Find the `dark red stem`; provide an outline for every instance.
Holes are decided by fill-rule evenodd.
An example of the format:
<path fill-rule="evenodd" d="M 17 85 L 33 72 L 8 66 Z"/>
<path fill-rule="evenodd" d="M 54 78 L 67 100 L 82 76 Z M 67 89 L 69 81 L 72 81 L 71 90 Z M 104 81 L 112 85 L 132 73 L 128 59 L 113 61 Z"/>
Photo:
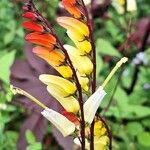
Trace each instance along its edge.
<path fill-rule="evenodd" d="M 83 0 L 81 0 L 81 1 L 83 8 L 87 21 L 87 25 L 88 25 L 90 41 L 92 46 L 92 57 L 93 67 L 92 82 L 92 92 L 93 94 L 96 90 L 96 51 L 95 44 L 93 36 L 93 31 L 92 22 L 89 17 L 87 8 L 86 7 Z M 94 119 L 91 125 L 90 132 L 91 137 L 90 135 L 90 150 L 94 150 Z"/>

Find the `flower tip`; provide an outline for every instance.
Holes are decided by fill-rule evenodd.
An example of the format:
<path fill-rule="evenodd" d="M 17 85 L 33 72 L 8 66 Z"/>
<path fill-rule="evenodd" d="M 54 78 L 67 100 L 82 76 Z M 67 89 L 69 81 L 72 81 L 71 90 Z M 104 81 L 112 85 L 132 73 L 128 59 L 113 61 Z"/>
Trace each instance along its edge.
<path fill-rule="evenodd" d="M 34 54 L 39 55 L 37 56 L 44 54 L 42 55 L 47 54 L 48 50 L 49 49 L 39 46 L 37 46 L 33 48 L 32 51 Z"/>
<path fill-rule="evenodd" d="M 128 58 L 126 57 L 125 57 L 121 58 L 121 60 L 115 65 L 118 67 L 122 67 L 120 66 L 128 61 Z"/>
<path fill-rule="evenodd" d="M 10 90 L 15 96 L 17 93 L 17 91 L 15 90 L 13 85 L 10 85 Z"/>
<path fill-rule="evenodd" d="M 44 83 L 45 83 L 45 79 L 47 75 L 46 74 L 43 74 L 39 75 L 39 80 Z"/>
<path fill-rule="evenodd" d="M 31 19 L 35 20 L 36 19 L 36 15 L 34 13 L 30 12 L 24 12 L 26 13 L 22 14 L 22 17 L 25 18 Z"/>
<path fill-rule="evenodd" d="M 128 58 L 126 57 L 124 57 L 121 59 L 123 63 L 126 63 L 128 60 Z"/>

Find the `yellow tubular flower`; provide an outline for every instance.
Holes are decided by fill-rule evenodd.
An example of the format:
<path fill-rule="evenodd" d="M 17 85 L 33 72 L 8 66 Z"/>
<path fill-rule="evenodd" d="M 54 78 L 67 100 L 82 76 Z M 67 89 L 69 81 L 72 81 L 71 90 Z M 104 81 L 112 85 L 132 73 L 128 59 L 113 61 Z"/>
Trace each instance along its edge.
<path fill-rule="evenodd" d="M 69 30 L 75 32 L 73 33 L 79 32 L 82 36 L 83 34 L 83 37 L 87 36 L 88 38 L 89 34 L 89 30 L 86 24 L 85 24 L 78 20 L 71 17 L 58 17 L 57 20 L 58 24 L 65 28 L 69 31 Z"/>
<path fill-rule="evenodd" d="M 83 74 L 82 76 L 77 70 L 77 76 L 81 85 L 82 88 L 86 91 L 90 90 L 89 89 L 89 85 L 88 87 L 89 79 Z"/>
<path fill-rule="evenodd" d="M 72 78 L 73 73 L 72 72 L 71 68 L 69 66 L 63 65 L 58 67 L 52 66 L 65 78 Z"/>
<path fill-rule="evenodd" d="M 64 45 L 64 46 L 68 53 L 70 57 L 72 62 L 73 62 L 74 67 L 78 70 L 80 74 L 84 74 L 88 75 L 92 72 L 93 68 L 93 65 L 90 59 L 86 56 L 82 56 L 81 52 L 79 50 L 72 46 L 68 45 Z"/>
<path fill-rule="evenodd" d="M 107 150 L 107 147 L 109 142 L 109 138 L 106 136 L 103 136 L 99 137 L 94 137 L 94 150 Z M 90 150 L 90 143 L 86 138 L 85 140 L 85 144 L 86 150 Z M 81 146 L 81 144 L 78 138 L 75 138 L 74 141 L 74 143 L 80 146 Z"/>
<path fill-rule="evenodd" d="M 72 134 L 75 130 L 75 124 L 70 121 L 64 116 L 53 110 L 48 108 L 45 109 L 40 113 L 53 124 L 63 135 L 65 137 Z"/>
<path fill-rule="evenodd" d="M 71 82 L 61 77 L 53 75 L 43 74 L 39 76 L 39 78 L 43 83 L 47 85 L 54 84 L 63 90 L 64 90 L 65 93 L 66 91 L 66 96 L 68 96 L 75 93 L 76 89 L 76 86 Z"/>
<path fill-rule="evenodd" d="M 84 41 L 85 39 L 85 38 L 81 33 L 77 31 L 75 32 L 74 30 L 70 29 L 71 30 L 67 30 L 66 34 L 67 32 L 67 34 L 70 38 L 71 39 L 74 41 Z"/>
<path fill-rule="evenodd" d="M 79 40 L 74 37 L 74 33 L 73 35 L 72 33 L 67 31 L 67 33 L 70 38 L 74 43 L 78 49 L 82 52 L 82 55 L 90 53 L 90 52 L 92 49 L 91 43 L 87 40 L 83 39 L 84 40 Z"/>
<path fill-rule="evenodd" d="M 125 4 L 125 0 L 116 0 L 120 5 L 124 5 Z"/>
<path fill-rule="evenodd" d="M 94 150 L 107 150 L 108 145 L 109 141 L 109 138 L 107 136 L 103 136 L 99 137 L 98 136 L 94 136 Z M 90 150 L 90 143 L 86 138 L 85 140 L 85 144 L 86 150 Z M 78 138 L 75 138 L 74 141 L 74 143 L 80 146 L 81 146 L 81 144 Z"/>
<path fill-rule="evenodd" d="M 107 131 L 105 127 L 103 127 L 103 125 L 102 121 L 98 120 L 100 121 L 96 121 L 94 125 L 94 136 L 99 136 L 99 137 L 105 134 L 106 134 Z"/>
<path fill-rule="evenodd" d="M 98 136 L 94 137 L 94 150 L 107 150 L 108 145 L 109 141 L 109 140 L 108 136 L 103 136 L 99 137 Z"/>
<path fill-rule="evenodd" d="M 59 103 L 63 106 L 65 110 L 69 112 L 76 113 L 79 111 L 79 104 L 77 100 L 72 96 L 68 96 L 68 93 L 60 87 L 54 84 L 49 84 L 47 87 L 48 92 L 55 98 L 57 99 Z"/>

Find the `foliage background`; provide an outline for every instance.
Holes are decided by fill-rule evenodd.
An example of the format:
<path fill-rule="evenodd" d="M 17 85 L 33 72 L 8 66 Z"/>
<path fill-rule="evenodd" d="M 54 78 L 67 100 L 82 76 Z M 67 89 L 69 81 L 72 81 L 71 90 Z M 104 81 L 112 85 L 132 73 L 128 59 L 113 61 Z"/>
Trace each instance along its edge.
<path fill-rule="evenodd" d="M 106 12 L 96 15 L 99 9 L 103 8 L 103 5 L 99 8 L 95 7 L 95 16 L 94 20 L 95 24 L 95 31 L 94 33 L 96 41 L 97 51 L 97 78 L 99 83 L 103 81 L 106 76 L 119 58 L 123 56 L 129 57 L 129 62 L 113 79 L 107 87 L 108 94 L 100 110 L 102 115 L 107 119 L 112 131 L 113 139 L 113 150 L 146 150 L 150 149 L 150 108 L 149 110 L 150 102 L 150 47 L 148 46 L 150 43 L 150 37 L 144 50 L 145 55 L 143 59 L 148 61 L 141 61 L 139 65 L 135 65 L 133 61 L 141 49 L 142 41 L 146 31 L 146 27 L 147 23 L 150 19 L 150 6 L 148 0 L 137 0 L 137 11 L 133 13 L 128 13 L 121 15 L 110 5 L 109 8 Z M 1 33 L 0 40 L 0 150 L 15 150 L 17 146 L 17 142 L 20 137 L 20 130 L 23 125 L 23 121 L 32 113 L 20 105 L 17 100 L 16 102 L 9 89 L 11 69 L 10 68 L 15 60 L 16 59 L 24 60 L 30 55 L 24 55 L 23 51 L 25 43 L 23 39 L 24 37 L 24 31 L 21 25 L 22 20 L 21 15 L 23 2 L 18 0 L 0 0 L 0 29 Z M 52 134 L 52 129 L 50 125 L 44 130 L 47 132 L 43 141 L 39 141 L 30 130 L 27 130 L 25 135 L 27 143 L 27 150 L 33 149 L 35 150 L 46 149 L 60 149 Z M 38 1 L 37 4 L 46 17 L 54 24 L 55 19 L 58 14 L 63 14 L 63 11 L 58 10 L 58 0 L 46 0 L 44 1 Z M 56 26 L 59 36 L 66 42 L 71 42 L 66 38 L 64 39 L 65 31 Z M 138 67 L 138 76 L 133 89 L 130 88 L 135 77 L 135 72 Z M 130 41 L 123 50 L 121 47 L 126 40 Z M 131 37 L 132 32 L 138 38 L 138 42 Z M 111 104 L 109 108 L 106 107 L 111 100 Z"/>

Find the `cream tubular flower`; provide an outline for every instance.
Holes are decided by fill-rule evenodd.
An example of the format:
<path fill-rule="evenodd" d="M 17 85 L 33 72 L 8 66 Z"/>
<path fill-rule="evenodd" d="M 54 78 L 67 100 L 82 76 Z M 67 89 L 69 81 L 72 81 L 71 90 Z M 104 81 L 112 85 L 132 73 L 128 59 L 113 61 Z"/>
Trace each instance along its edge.
<path fill-rule="evenodd" d="M 39 78 L 43 83 L 47 85 L 47 89 L 50 94 L 57 99 L 62 106 L 66 109 L 66 111 L 74 113 L 78 112 L 79 108 L 79 105 L 77 100 L 72 96 L 76 91 L 76 86 L 71 82 L 61 77 L 56 76 L 52 75 L 42 74 Z"/>
<path fill-rule="evenodd" d="M 85 4 L 85 5 L 89 5 L 91 2 L 91 0 L 83 0 Z"/>
<path fill-rule="evenodd" d="M 84 106 L 84 113 L 85 121 L 90 124 L 91 124 L 94 118 L 96 112 L 103 99 L 106 94 L 106 92 L 104 91 L 102 87 L 99 87 L 95 93 L 89 97 L 87 101 L 85 102 L 83 108 Z"/>
<path fill-rule="evenodd" d="M 47 108 L 45 108 L 41 113 L 44 117 L 50 121 L 62 134 L 64 137 L 65 137 L 72 134 L 75 130 L 75 124 L 70 121 L 64 116 L 57 112 L 51 109 Z"/>
<path fill-rule="evenodd" d="M 134 11 L 138 10 L 137 9 L 137 7 L 136 0 L 127 0 L 127 9 L 129 12 Z"/>

